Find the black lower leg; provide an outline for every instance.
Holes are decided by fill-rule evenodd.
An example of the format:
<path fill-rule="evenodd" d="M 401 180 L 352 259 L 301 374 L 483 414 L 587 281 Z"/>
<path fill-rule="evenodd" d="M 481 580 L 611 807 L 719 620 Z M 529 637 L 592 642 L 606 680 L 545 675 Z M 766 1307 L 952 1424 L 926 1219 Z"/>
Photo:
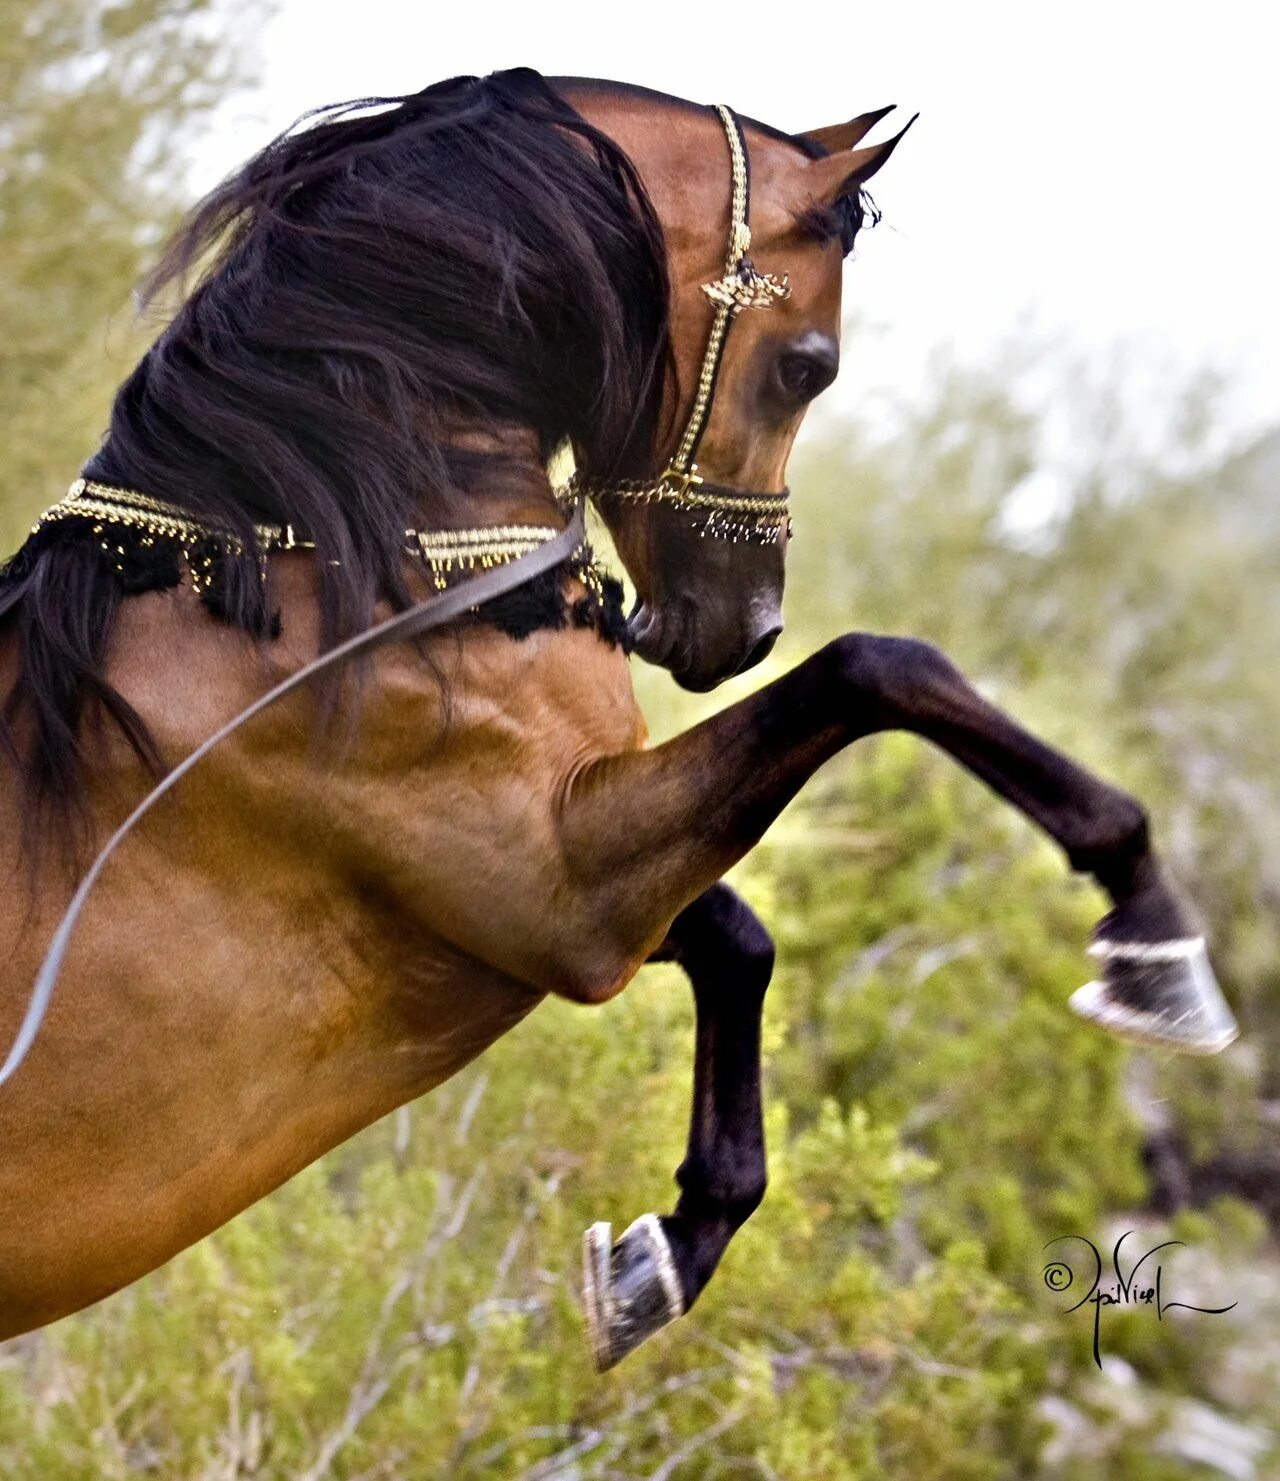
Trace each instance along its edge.
<path fill-rule="evenodd" d="M 679 917 L 673 930 L 674 956 L 688 973 L 696 1002 L 697 1025 L 692 1109 L 687 1156 L 675 1175 L 682 1192 L 674 1215 L 663 1222 L 671 1242 L 688 1308 L 706 1284 L 734 1233 L 762 1202 L 766 1184 L 760 1053 L 762 1006 L 775 959 L 772 940 L 754 913 L 730 887 L 719 883 Z"/>
<path fill-rule="evenodd" d="M 734 1233 L 759 1205 L 765 1191 L 766 1169 L 761 1097 L 760 1034 L 763 999 L 773 968 L 773 944 L 763 925 L 735 892 L 719 882 L 679 914 L 655 960 L 675 960 L 687 971 L 695 996 L 697 1019 L 692 1113 L 687 1154 L 676 1176 L 682 1191 L 674 1215 L 658 1219 L 648 1216 L 636 1223 L 606 1255 L 604 1226 L 588 1232 L 586 1301 L 599 1366 L 610 1367 L 652 1333 L 692 1305 L 712 1274 Z"/>
<path fill-rule="evenodd" d="M 891 639 L 857 638 L 845 640 L 851 675 L 867 685 L 886 710 L 889 721 L 933 741 L 1042 827 L 1061 846 L 1074 870 L 1091 873 L 1115 905 L 1097 928 L 1091 950 L 1100 961 L 1100 978 L 1074 994 L 1070 1004 L 1078 1013 L 1122 1035 L 1198 1053 L 1214 1053 L 1236 1036 L 1235 1022 L 1213 976 L 1196 919 L 1165 874 L 1150 843 L 1146 814 L 1135 800 L 1037 739 L 980 696 L 947 659 L 926 645 Z"/>

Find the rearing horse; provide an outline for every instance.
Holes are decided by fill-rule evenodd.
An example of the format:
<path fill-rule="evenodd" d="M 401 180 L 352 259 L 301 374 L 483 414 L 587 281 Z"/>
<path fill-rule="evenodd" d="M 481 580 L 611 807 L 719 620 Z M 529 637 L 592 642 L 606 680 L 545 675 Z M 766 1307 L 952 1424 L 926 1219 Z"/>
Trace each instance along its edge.
<path fill-rule="evenodd" d="M 31 1329 L 97 1300 L 153 1269 L 373 1120 L 448 1078 L 553 992 L 583 1004 L 611 999 L 647 960 L 674 959 L 688 972 L 698 1007 L 692 1122 L 675 1213 L 586 1235 L 586 1310 L 596 1361 L 605 1368 L 691 1305 L 766 1186 L 760 1098 L 760 1017 L 774 952 L 767 931 L 722 879 L 822 763 L 860 736 L 904 728 L 937 744 L 1043 828 L 1114 900 L 1091 945 L 1103 971 L 1072 1005 L 1117 1032 L 1204 1053 L 1235 1034 L 1197 932 L 1157 862 L 1139 804 L 1022 730 L 926 643 L 851 633 L 696 728 L 649 750 L 628 677 L 627 648 L 702 691 L 760 661 L 779 634 L 788 514 L 786 460 L 807 405 L 837 374 L 842 264 L 869 207 L 862 191 L 897 143 L 861 144 L 887 109 L 799 137 L 638 88 L 517 71 L 447 82 L 377 108 L 338 112 L 275 142 L 196 210 L 157 277 L 162 284 L 207 259 L 204 276 L 118 394 L 105 444 L 0 575 L 0 836 L 13 902 L 0 925 L 0 1032 L 9 1043 L 74 879 L 67 866 L 127 815 L 152 781 L 314 656 L 423 598 L 551 545 L 575 500 L 594 499 L 639 595 L 631 620 L 585 547 L 447 625 L 289 695 L 228 737 L 129 837 L 90 898 L 41 1033 L 0 1094 L 0 1337 Z M 547 458 L 567 441 L 577 469 L 568 492 L 552 489 Z"/>

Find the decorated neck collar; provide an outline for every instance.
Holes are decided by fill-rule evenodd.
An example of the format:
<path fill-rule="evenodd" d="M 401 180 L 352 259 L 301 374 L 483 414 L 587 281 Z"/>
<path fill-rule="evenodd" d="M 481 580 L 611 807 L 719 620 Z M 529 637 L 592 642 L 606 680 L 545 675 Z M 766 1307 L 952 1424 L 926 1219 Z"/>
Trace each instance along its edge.
<path fill-rule="evenodd" d="M 203 596 L 210 592 L 227 557 L 253 556 L 263 565 L 268 555 L 295 550 L 315 550 L 315 543 L 289 525 L 253 523 L 247 532 L 215 518 L 198 518 L 191 511 L 137 491 L 82 478 L 75 481 L 64 498 L 41 515 L 30 530 L 33 537 L 69 520 L 89 529 L 118 575 L 130 586 L 149 554 L 159 559 L 183 557 L 193 588 Z M 506 524 L 445 531 L 405 530 L 405 553 L 420 558 L 431 572 L 435 587 L 443 591 L 455 576 L 506 564 L 550 541 L 560 532 L 557 526 Z M 595 570 L 585 547 L 575 570 Z"/>

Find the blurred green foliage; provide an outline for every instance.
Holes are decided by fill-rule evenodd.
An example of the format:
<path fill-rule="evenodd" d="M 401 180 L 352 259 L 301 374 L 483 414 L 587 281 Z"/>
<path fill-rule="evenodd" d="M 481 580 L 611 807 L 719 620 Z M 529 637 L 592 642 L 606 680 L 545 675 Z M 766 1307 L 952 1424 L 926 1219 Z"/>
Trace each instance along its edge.
<path fill-rule="evenodd" d="M 0 285 L 0 446 L 0 550 L 11 551 L 33 515 L 59 498 L 105 427 L 110 397 L 146 341 L 129 312 L 130 292 L 187 199 L 185 171 L 194 134 L 246 67 L 241 27 L 265 9 L 258 0 L 6 0 L 0 10 Z"/>
<path fill-rule="evenodd" d="M 957 1481 L 1023 1476 L 1173 1478 L 1213 1475 L 1173 1445 L 1178 1405 L 1207 1403 L 1257 1439 L 1251 1474 L 1264 1475 L 1277 1389 L 1248 1316 L 1167 1320 L 1116 1312 L 1103 1340 L 1132 1382 L 1107 1385 L 1093 1366 L 1089 1315 L 1064 1313 L 1040 1280 L 1046 1239 L 1143 1223 L 1155 1244 L 1142 1151 L 1154 1108 L 1204 1157 L 1266 1145 L 1277 1101 L 1280 690 L 1270 653 L 1280 618 L 1280 526 L 1268 504 L 1274 442 L 1227 459 L 1208 450 L 1213 408 L 1197 400 L 1153 458 L 1116 443 L 1125 416 L 1073 376 L 1052 377 L 1052 410 L 1034 405 L 1025 346 L 1019 361 L 969 370 L 941 360 L 918 399 L 819 426 L 793 471 L 800 517 L 790 558 L 789 631 L 768 673 L 854 626 L 933 639 L 1024 721 L 1139 793 L 1153 809 L 1160 841 L 1205 911 L 1246 1040 L 1204 1065 L 1130 1051 L 1071 1019 L 1064 1002 L 1088 969 L 1081 947 L 1104 903 L 1021 821 L 936 753 L 902 736 L 871 740 L 825 769 L 736 875 L 780 944 L 765 1026 L 771 1189 L 696 1310 L 603 1379 L 590 1370 L 577 1294 L 578 1239 L 588 1222 L 669 1207 L 687 1119 L 693 1011 L 681 976 L 659 967 L 602 1010 L 550 1002 L 459 1078 L 340 1149 L 168 1267 L 95 1309 L 0 1348 L 0 1475 L 18 1481 L 166 1478 L 700 1478 Z M 10 0 L 18 17 L 0 47 L 10 113 L 0 131 L 0 295 L 7 338 L 0 370 L 0 525 L 9 536 L 72 475 L 95 437 L 121 357 L 102 354 L 102 331 L 182 193 L 175 141 L 222 88 L 227 57 L 198 0 L 92 7 L 69 0 Z M 1180 1217 L 1174 1232 L 1253 1290 L 1276 1275 L 1265 1222 L 1244 1202 L 1228 1200 Z M 668 733 L 748 687 L 697 700 L 636 669 L 655 733 Z M 1057 516 L 1033 526 L 1011 517 L 1022 493 L 1053 488 Z M 1069 461 L 1053 459 L 1051 427 L 1064 411 L 1078 415 Z"/>

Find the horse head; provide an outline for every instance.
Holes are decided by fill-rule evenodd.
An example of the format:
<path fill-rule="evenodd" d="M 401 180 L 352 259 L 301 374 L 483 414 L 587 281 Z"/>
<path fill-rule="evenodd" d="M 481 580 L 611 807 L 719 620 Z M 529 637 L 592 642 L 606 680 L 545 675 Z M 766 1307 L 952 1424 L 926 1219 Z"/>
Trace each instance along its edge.
<path fill-rule="evenodd" d="M 839 360 L 842 264 L 868 209 L 863 187 L 889 157 L 905 130 L 882 143 L 857 147 L 889 108 L 798 136 L 638 89 L 574 80 L 557 86 L 580 113 L 621 145 L 635 165 L 663 228 L 667 256 L 671 347 L 659 436 L 644 476 L 631 481 L 628 498 L 606 488 L 596 500 L 639 596 L 630 626 L 638 655 L 667 669 L 687 689 L 707 690 L 765 658 L 781 631 L 787 535 L 786 468 L 791 449 L 808 407 L 836 378 Z M 749 172 L 749 228 L 735 253 L 733 207 L 734 128 Z M 714 386 L 696 435 L 696 464 L 681 458 L 710 375 Z M 717 317 L 731 332 L 717 345 Z"/>

